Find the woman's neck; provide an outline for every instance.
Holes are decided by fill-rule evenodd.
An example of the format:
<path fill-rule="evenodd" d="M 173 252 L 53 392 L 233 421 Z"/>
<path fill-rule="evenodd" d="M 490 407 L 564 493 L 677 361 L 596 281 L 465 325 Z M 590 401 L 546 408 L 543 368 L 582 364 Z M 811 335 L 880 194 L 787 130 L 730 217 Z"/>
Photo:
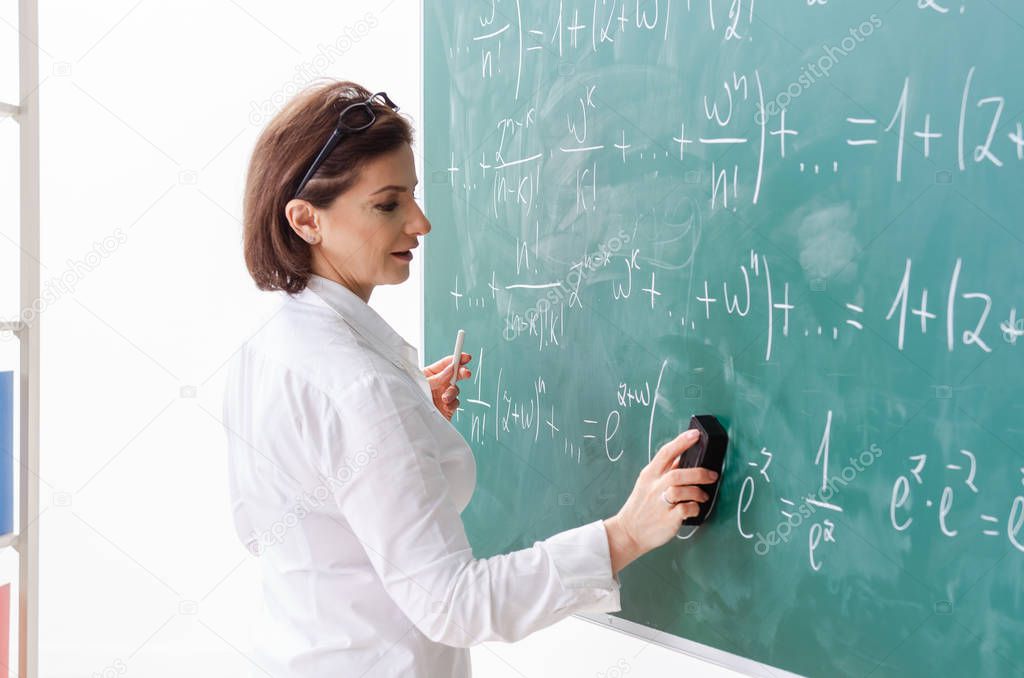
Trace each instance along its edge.
<path fill-rule="evenodd" d="M 323 257 L 314 249 L 312 267 L 312 272 L 317 275 L 342 285 L 361 299 L 368 304 L 371 295 L 374 288 L 373 284 L 361 284 L 338 271 Z"/>

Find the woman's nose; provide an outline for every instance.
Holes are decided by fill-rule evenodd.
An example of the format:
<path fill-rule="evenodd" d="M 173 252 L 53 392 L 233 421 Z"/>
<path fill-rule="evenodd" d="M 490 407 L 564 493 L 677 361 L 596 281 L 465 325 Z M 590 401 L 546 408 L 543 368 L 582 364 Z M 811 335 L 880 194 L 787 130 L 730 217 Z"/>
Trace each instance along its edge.
<path fill-rule="evenodd" d="M 416 234 L 421 235 L 425 235 L 430 232 L 432 227 L 429 221 L 418 204 L 416 204 L 416 215 L 411 224 L 411 231 Z"/>

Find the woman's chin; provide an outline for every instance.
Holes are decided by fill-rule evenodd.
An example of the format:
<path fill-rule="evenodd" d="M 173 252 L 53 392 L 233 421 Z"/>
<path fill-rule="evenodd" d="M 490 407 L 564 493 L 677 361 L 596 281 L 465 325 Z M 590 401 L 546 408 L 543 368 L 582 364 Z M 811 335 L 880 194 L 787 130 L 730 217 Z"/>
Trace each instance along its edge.
<path fill-rule="evenodd" d="M 378 284 L 387 285 L 393 285 L 405 282 L 410 276 L 410 270 L 408 266 L 405 266 L 399 269 L 393 269 L 388 272 Z"/>

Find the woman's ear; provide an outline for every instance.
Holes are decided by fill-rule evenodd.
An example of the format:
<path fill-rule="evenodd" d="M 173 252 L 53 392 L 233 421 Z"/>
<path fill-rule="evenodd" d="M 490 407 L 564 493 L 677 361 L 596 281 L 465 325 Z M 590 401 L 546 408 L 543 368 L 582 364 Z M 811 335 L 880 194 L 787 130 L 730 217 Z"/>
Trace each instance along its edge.
<path fill-rule="evenodd" d="M 316 219 L 316 210 L 307 200 L 293 199 L 286 204 L 285 211 L 289 224 L 296 234 L 310 244 L 317 244 L 320 240 L 321 235 Z"/>

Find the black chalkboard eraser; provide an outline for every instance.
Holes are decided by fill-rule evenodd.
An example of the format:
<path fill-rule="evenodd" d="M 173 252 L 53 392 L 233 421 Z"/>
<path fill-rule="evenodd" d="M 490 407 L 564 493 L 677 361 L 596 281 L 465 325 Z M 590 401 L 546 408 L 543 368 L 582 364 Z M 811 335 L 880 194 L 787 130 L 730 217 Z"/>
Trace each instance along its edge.
<path fill-rule="evenodd" d="M 710 514 L 717 498 L 719 485 L 722 481 L 722 472 L 729 437 L 714 415 L 692 415 L 689 428 L 700 431 L 700 438 L 680 456 L 678 468 L 704 467 L 720 474 L 714 483 L 699 485 L 709 496 L 708 501 L 701 503 L 698 515 L 684 520 L 683 525 L 702 525 Z"/>

